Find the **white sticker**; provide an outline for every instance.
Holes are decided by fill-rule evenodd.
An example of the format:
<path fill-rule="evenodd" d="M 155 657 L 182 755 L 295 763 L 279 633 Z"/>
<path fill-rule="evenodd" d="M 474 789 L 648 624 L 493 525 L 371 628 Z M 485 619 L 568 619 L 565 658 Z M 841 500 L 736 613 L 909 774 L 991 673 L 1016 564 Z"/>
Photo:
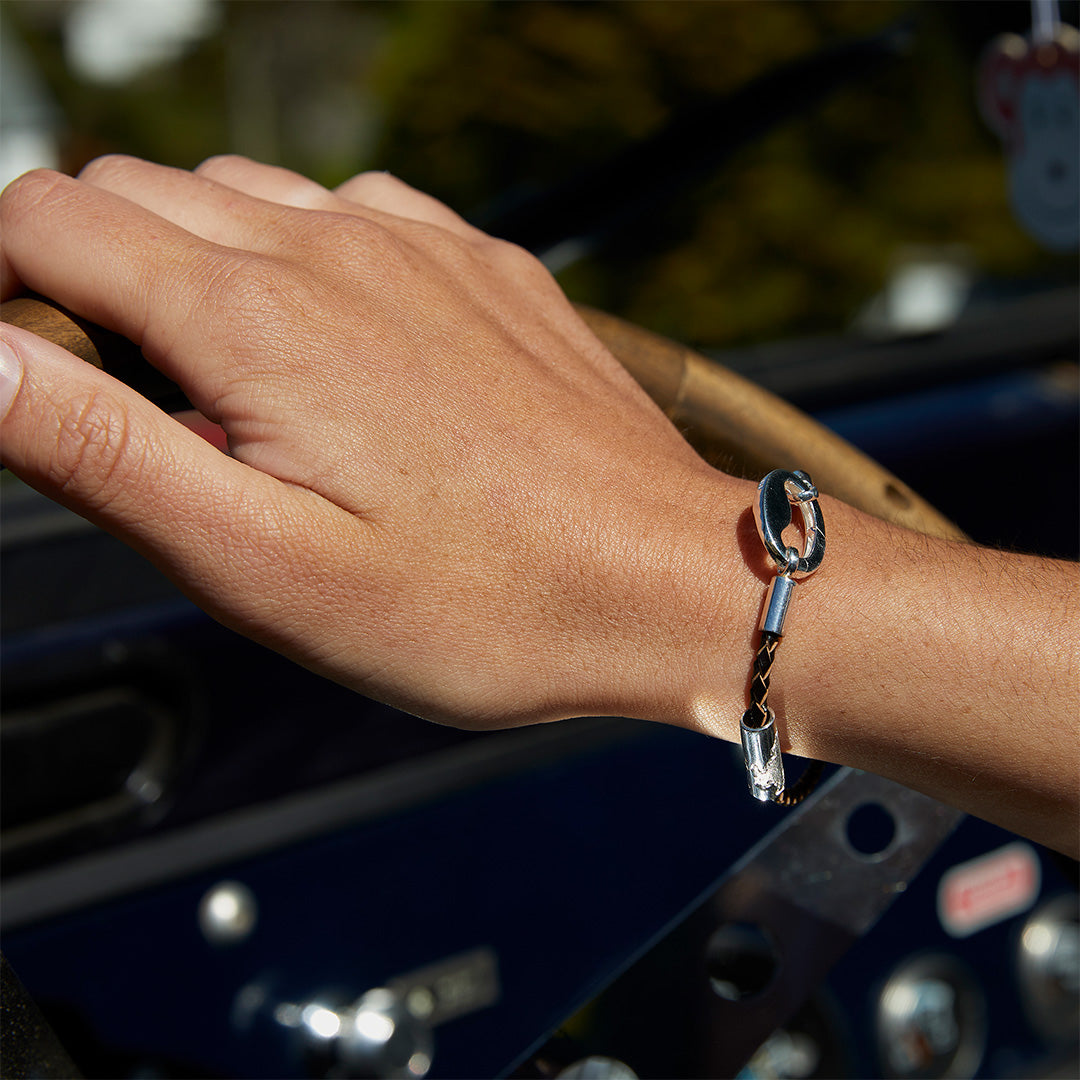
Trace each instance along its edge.
<path fill-rule="evenodd" d="M 963 938 L 1029 909 L 1038 897 L 1041 883 L 1041 866 L 1037 855 L 1029 844 L 1018 841 L 970 861 L 954 866 L 942 876 L 938 889 L 937 908 L 942 927 L 953 937 Z"/>

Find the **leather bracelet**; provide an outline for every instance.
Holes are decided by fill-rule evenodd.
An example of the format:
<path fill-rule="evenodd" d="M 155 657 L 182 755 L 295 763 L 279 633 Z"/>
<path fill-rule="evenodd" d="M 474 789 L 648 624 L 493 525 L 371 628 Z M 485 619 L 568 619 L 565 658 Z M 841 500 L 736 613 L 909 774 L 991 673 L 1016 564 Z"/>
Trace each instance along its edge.
<path fill-rule="evenodd" d="M 777 575 L 770 584 L 759 629 L 760 634 L 751 679 L 749 708 L 744 712 L 740 725 L 742 746 L 749 788 L 755 799 L 791 806 L 803 800 L 815 787 L 824 766 L 819 762 L 811 762 L 796 784 L 787 788 L 783 761 L 775 725 L 775 714 L 768 704 L 771 672 L 783 633 L 783 627 L 797 581 L 809 576 L 821 565 L 825 550 L 825 527 L 816 489 L 806 472 L 777 470 L 766 475 L 759 485 L 754 510 L 759 536 L 777 566 Z M 801 511 L 805 538 L 803 553 L 781 541 L 783 530 L 791 523 L 793 506 Z"/>

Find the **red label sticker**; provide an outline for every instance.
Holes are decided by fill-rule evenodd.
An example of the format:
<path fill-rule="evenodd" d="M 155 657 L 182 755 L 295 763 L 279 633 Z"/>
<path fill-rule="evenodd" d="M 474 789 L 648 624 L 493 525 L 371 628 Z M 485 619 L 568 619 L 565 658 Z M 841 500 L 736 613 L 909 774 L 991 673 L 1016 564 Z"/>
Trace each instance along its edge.
<path fill-rule="evenodd" d="M 962 938 L 1024 911 L 1031 907 L 1038 895 L 1041 882 L 1041 867 L 1034 849 L 1026 843 L 1015 842 L 978 858 L 953 867 L 942 876 L 938 890 L 938 914 L 943 927 L 951 936 Z"/>

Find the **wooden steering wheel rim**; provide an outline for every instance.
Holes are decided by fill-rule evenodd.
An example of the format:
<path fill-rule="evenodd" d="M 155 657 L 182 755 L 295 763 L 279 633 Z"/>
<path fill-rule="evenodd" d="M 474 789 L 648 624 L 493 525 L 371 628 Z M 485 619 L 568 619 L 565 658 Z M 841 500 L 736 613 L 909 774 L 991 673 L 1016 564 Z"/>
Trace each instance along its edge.
<path fill-rule="evenodd" d="M 774 468 L 803 469 L 811 474 L 817 488 L 879 518 L 934 536 L 963 540 L 963 532 L 903 483 L 850 444 L 781 399 L 692 350 L 605 313 L 579 305 L 577 311 L 603 343 L 660 406 L 684 436 L 709 463 L 729 473 L 756 480 Z M 116 376 L 165 406 L 176 389 L 157 374 L 129 341 L 90 324 L 43 298 L 24 296 L 5 302 L 0 310 L 2 320 L 29 329 Z"/>
<path fill-rule="evenodd" d="M 688 441 L 711 464 L 731 474 L 757 480 L 775 468 L 807 470 L 819 491 L 830 494 L 865 512 L 913 530 L 948 539 L 965 539 L 961 530 L 898 479 L 859 450 L 782 399 L 693 350 L 600 311 L 578 306 L 577 310 L 590 327 L 664 411 Z"/>

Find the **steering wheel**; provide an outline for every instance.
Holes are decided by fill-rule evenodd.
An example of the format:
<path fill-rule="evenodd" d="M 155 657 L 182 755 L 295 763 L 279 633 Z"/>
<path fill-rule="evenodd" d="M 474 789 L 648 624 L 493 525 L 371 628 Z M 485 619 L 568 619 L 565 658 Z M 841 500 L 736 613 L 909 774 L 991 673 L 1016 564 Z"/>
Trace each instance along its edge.
<path fill-rule="evenodd" d="M 689 442 L 710 464 L 736 476 L 757 479 L 775 468 L 803 468 L 812 475 L 818 488 L 872 515 L 933 536 L 962 540 L 962 532 L 903 482 L 848 443 L 778 397 L 692 350 L 603 312 L 577 304 L 578 312 L 593 331 L 667 415 Z M 182 408 L 185 402 L 177 388 L 148 365 L 134 344 L 116 334 L 100 329 L 42 297 L 24 296 L 5 302 L 0 309 L 1 320 L 33 331 L 126 382 L 166 409 Z"/>

